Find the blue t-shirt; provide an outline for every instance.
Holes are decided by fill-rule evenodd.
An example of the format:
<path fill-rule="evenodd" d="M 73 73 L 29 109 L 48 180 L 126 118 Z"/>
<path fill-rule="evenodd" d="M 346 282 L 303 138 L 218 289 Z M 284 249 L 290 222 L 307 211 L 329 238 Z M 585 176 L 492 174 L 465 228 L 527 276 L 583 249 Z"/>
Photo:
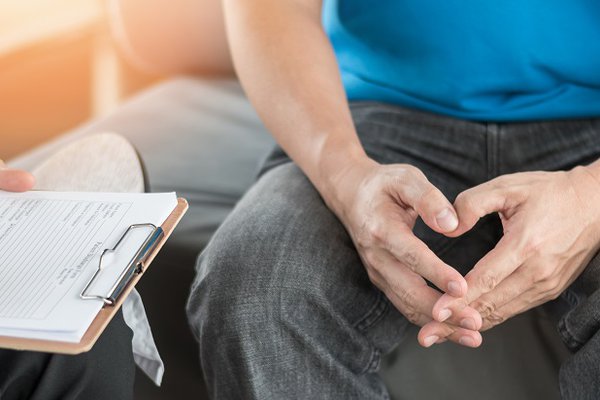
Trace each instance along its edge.
<path fill-rule="evenodd" d="M 600 0 L 324 0 L 323 24 L 335 49 L 349 100 L 372 100 L 386 102 L 472 120 L 511 121 L 568 118 L 600 117 Z"/>

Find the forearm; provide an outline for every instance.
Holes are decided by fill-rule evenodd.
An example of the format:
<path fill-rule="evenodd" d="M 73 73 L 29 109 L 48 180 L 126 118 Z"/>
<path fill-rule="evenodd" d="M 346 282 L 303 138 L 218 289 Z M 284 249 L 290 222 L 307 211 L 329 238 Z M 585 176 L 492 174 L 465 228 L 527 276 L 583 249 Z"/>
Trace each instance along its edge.
<path fill-rule="evenodd" d="M 257 0 L 251 2 L 236 0 L 226 0 L 224 4 L 227 28 L 235 66 L 247 94 L 263 120 L 278 142 L 310 179 L 327 201 L 333 201 L 336 183 L 339 177 L 358 164 L 371 162 L 366 156 L 356 134 L 341 81 L 334 53 L 320 23 L 321 5 L 319 1 L 305 1 Z"/>

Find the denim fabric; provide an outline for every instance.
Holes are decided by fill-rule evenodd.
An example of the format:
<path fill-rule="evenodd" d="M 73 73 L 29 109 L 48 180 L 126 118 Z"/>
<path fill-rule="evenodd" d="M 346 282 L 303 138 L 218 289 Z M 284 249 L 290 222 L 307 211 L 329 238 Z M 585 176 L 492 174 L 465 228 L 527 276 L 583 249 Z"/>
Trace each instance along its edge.
<path fill-rule="evenodd" d="M 310 182 L 280 149 L 276 149 L 266 163 L 261 176 L 222 225 L 198 260 L 197 274 L 188 304 L 188 317 L 200 345 L 201 362 L 211 397 L 217 399 L 279 399 L 284 398 L 319 399 L 384 399 L 390 397 L 377 373 L 381 356 L 403 340 L 409 323 L 370 282 L 347 232 L 326 206 Z M 560 170 L 591 162 L 600 156 L 600 120 L 557 121 L 536 123 L 490 124 L 464 121 L 377 103 L 356 103 L 351 106 L 357 130 L 368 155 L 382 163 L 407 163 L 417 166 L 452 201 L 461 191 L 503 174 L 532 170 Z M 574 354 L 561 367 L 560 384 L 563 397 L 569 399 L 591 399 L 600 396 L 599 378 L 600 348 L 599 318 L 600 314 L 598 260 L 594 259 L 591 265 L 563 296 L 547 309 L 555 313 L 564 340 Z M 494 215 L 482 219 L 473 230 L 458 238 L 451 239 L 435 233 L 418 221 L 414 231 L 441 258 L 465 274 L 503 235 L 499 219 Z"/>

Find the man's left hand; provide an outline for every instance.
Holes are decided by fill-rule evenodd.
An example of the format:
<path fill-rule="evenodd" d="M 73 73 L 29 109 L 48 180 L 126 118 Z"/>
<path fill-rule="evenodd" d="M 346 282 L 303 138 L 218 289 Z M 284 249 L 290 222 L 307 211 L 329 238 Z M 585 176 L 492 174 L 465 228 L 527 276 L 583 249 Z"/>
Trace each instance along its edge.
<path fill-rule="evenodd" d="M 453 328 L 442 321 L 449 316 L 448 309 L 456 316 L 467 304 L 480 312 L 483 319 L 482 331 L 488 329 L 516 315 L 556 298 L 577 278 L 600 247 L 600 178 L 596 175 L 598 167 L 593 164 L 585 167 L 581 166 L 568 171 L 550 172 L 528 172 L 505 175 L 463 192 L 456 198 L 455 205 L 460 223 L 458 228 L 447 236 L 458 236 L 471 229 L 482 216 L 498 211 L 505 233 L 494 249 L 484 256 L 466 276 L 469 290 L 465 297 L 458 298 L 445 294 L 438 300 L 433 309 L 434 320 L 423 326 L 419 334 L 423 338 L 431 336 L 445 337 L 453 333 Z"/>

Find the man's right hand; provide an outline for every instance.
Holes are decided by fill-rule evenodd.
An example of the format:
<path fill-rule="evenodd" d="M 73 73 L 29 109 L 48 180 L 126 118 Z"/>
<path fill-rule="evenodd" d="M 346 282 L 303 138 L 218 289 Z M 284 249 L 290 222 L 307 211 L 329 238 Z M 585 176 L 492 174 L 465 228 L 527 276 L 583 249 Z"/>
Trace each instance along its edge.
<path fill-rule="evenodd" d="M 30 190 L 34 185 L 35 181 L 33 176 L 29 173 L 25 171 L 7 168 L 4 162 L 0 159 L 0 190 L 19 192 Z"/>
<path fill-rule="evenodd" d="M 371 281 L 381 290 L 404 316 L 413 323 L 422 326 L 432 320 L 432 308 L 442 293 L 428 286 L 426 280 L 455 297 L 463 297 L 467 291 L 467 283 L 461 274 L 438 258 L 412 231 L 418 216 L 432 229 L 440 233 L 449 233 L 457 228 L 458 222 L 454 208 L 438 188 L 430 183 L 420 170 L 408 164 L 382 165 L 367 159 L 363 164 L 354 165 L 337 176 L 336 191 L 330 204 L 349 232 L 365 266 Z M 457 343 L 466 335 L 472 338 L 473 347 L 478 347 L 482 340 L 479 332 L 482 322 L 480 314 L 471 307 L 466 307 L 447 318 L 446 323 L 453 326 L 454 333 L 447 338 Z M 429 348 L 439 337 L 419 337 L 420 344 Z"/>

